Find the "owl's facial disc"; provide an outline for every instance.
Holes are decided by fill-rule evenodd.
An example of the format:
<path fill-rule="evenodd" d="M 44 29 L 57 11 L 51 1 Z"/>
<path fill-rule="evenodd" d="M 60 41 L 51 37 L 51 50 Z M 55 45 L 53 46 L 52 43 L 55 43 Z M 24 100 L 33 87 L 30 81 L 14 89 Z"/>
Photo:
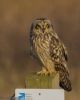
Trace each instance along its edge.
<path fill-rule="evenodd" d="M 45 34 L 51 31 L 52 29 L 51 23 L 49 21 L 45 20 L 40 20 L 36 22 L 34 28 L 34 32 L 37 34 Z"/>

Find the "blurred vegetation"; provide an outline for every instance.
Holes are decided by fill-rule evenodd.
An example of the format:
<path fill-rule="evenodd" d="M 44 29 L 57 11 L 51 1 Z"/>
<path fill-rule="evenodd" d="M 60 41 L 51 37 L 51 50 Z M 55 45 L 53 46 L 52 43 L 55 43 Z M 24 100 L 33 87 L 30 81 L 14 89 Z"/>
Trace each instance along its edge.
<path fill-rule="evenodd" d="M 79 79 L 80 71 L 80 60 L 79 62 L 80 56 L 80 1 L 78 0 L 0 0 L 0 95 L 3 96 L 9 96 L 13 93 L 15 88 L 19 88 L 19 87 L 23 88 L 25 86 L 24 84 L 25 76 L 30 72 L 35 71 L 40 69 L 40 66 L 37 61 L 30 57 L 29 54 L 29 32 L 32 21 L 37 18 L 42 17 L 48 17 L 52 22 L 56 31 L 67 47 L 68 48 L 69 56 L 69 67 L 71 74 L 71 78 L 73 86 L 73 91 L 70 93 L 66 93 L 66 100 L 78 100 L 80 97 L 79 98 L 80 88 L 80 77 Z"/>

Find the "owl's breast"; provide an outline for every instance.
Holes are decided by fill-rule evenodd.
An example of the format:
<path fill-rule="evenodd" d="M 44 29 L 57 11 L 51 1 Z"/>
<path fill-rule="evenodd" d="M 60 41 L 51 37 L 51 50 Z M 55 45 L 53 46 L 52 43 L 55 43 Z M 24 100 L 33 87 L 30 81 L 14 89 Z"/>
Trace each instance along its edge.
<path fill-rule="evenodd" d="M 36 37 L 33 41 L 33 45 L 35 50 L 37 54 L 42 52 L 43 53 L 49 53 L 49 46 L 50 40 L 48 38 L 44 38 L 44 36 L 42 37 Z"/>
<path fill-rule="evenodd" d="M 37 56 L 45 66 L 50 65 L 48 64 L 52 63 L 50 53 L 50 46 L 49 48 L 50 44 L 50 38 L 47 38 L 47 36 L 44 40 L 44 37 L 40 38 L 41 37 L 38 37 L 33 40 L 33 44 L 34 52 L 35 52 Z"/>

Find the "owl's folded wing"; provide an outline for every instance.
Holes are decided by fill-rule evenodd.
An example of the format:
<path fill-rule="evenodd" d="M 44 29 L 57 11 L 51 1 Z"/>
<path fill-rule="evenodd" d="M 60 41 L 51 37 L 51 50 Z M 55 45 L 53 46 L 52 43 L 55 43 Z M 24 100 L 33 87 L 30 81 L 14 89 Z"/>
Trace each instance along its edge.
<path fill-rule="evenodd" d="M 66 61 L 68 61 L 68 53 L 66 48 L 62 42 L 63 54 L 64 56 Z"/>

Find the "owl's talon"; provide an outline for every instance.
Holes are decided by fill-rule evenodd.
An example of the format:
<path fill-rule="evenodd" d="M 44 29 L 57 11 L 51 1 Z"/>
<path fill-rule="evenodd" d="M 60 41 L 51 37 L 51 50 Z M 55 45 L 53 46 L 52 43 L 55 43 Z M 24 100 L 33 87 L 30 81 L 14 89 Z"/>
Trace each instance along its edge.
<path fill-rule="evenodd" d="M 48 72 L 47 71 L 45 67 L 44 68 L 43 66 L 41 71 L 37 72 L 37 75 L 45 75 L 46 76 Z"/>
<path fill-rule="evenodd" d="M 38 74 L 36 75 L 41 75 L 42 73 L 42 71 L 40 71 L 36 73 Z"/>
<path fill-rule="evenodd" d="M 45 75 L 45 76 L 49 73 L 47 72 L 41 71 L 36 73 L 38 74 L 36 75 Z"/>

